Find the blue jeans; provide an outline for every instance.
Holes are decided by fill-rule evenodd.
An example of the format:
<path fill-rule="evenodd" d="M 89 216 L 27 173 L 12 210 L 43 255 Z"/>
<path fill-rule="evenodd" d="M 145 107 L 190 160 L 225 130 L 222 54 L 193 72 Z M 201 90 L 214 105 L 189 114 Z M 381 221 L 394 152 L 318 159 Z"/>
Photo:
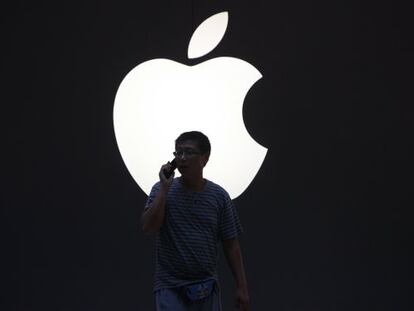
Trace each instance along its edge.
<path fill-rule="evenodd" d="M 194 302 L 189 302 L 184 296 L 184 294 L 180 288 L 170 288 L 157 290 L 155 293 L 156 311 L 222 311 L 220 294 L 217 284 L 215 288 L 210 296 L 204 299 Z"/>

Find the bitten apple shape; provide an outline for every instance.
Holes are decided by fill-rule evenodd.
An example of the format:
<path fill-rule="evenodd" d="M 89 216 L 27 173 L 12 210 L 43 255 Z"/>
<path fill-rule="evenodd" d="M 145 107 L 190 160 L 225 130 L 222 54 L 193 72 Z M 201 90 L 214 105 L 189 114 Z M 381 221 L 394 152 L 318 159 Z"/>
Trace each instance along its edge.
<path fill-rule="evenodd" d="M 251 86 L 263 76 L 257 69 L 245 61 L 231 57 L 218 57 L 191 67 L 168 59 L 155 59 L 144 62 L 132 69 L 122 81 L 116 95 L 114 107 L 114 130 L 120 152 L 128 170 L 141 189 L 148 195 L 152 186 L 158 179 L 158 173 L 161 165 L 172 159 L 175 140 L 181 132 L 196 130 L 203 132 L 209 137 L 212 147 L 210 159 L 204 171 L 204 176 L 224 187 L 233 199 L 237 197 L 248 187 L 263 163 L 267 149 L 253 140 L 247 131 L 243 120 L 242 109 L 244 99 Z M 190 43 L 189 58 L 203 56 L 216 46 L 224 34 L 227 24 L 227 12 L 222 12 L 211 17 L 201 24 L 194 33 Z M 209 48 L 203 43 L 203 39 L 209 41 Z"/>

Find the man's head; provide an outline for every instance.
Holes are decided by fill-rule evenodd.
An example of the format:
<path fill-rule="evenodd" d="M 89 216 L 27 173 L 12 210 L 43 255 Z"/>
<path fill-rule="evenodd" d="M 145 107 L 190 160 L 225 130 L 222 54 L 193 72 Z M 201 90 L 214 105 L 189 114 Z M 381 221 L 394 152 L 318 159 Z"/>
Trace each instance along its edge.
<path fill-rule="evenodd" d="M 177 166 L 181 174 L 194 174 L 201 171 L 208 161 L 211 149 L 211 146 L 208 137 L 202 133 L 197 131 L 192 131 L 183 133 L 176 139 L 175 144 L 175 154 L 177 162 Z"/>
<path fill-rule="evenodd" d="M 180 144 L 186 141 L 191 141 L 195 143 L 196 143 L 199 152 L 203 155 L 207 153 L 210 154 L 211 148 L 211 146 L 208 137 L 202 133 L 198 131 L 192 131 L 188 132 L 184 132 L 176 139 L 175 144 L 176 147 Z"/>

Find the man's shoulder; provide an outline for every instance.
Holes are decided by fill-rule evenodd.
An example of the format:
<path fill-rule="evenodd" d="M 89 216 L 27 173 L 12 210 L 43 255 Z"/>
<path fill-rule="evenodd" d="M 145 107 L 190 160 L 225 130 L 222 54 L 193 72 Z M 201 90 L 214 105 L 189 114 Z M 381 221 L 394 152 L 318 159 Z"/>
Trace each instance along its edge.
<path fill-rule="evenodd" d="M 218 196 L 225 198 L 230 198 L 228 193 L 223 187 L 216 183 L 210 180 L 207 180 L 208 184 L 207 191 L 215 194 Z"/>
<path fill-rule="evenodd" d="M 226 192 L 224 188 L 220 185 L 215 182 L 211 181 L 213 180 L 207 179 L 206 178 L 208 185 L 209 183 L 209 187 L 211 187 L 211 189 L 215 191 L 219 191 Z"/>
<path fill-rule="evenodd" d="M 175 177 L 170 187 L 168 192 L 168 196 L 175 195 L 181 191 L 182 191 L 179 181 L 179 177 Z M 152 187 L 152 188 L 151 192 L 156 193 L 160 190 L 161 186 L 161 182 L 159 181 L 157 181 Z"/>
<path fill-rule="evenodd" d="M 161 183 L 162 182 L 158 181 L 154 183 L 153 188 L 159 188 Z"/>
<path fill-rule="evenodd" d="M 159 190 L 161 186 L 161 181 L 158 181 L 153 184 L 152 189 Z M 176 187 L 178 184 L 178 177 L 175 177 L 173 180 L 173 182 L 171 186 L 172 187 Z"/>
<path fill-rule="evenodd" d="M 151 193 L 155 193 L 159 191 L 161 183 L 159 182 L 161 181 L 158 181 L 154 183 L 151 189 Z"/>

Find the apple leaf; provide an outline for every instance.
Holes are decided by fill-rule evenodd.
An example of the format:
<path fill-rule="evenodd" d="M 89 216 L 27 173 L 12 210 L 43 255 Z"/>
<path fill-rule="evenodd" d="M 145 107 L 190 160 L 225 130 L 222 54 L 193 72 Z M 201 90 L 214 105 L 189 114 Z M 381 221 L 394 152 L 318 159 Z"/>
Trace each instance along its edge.
<path fill-rule="evenodd" d="M 218 13 L 210 17 L 200 24 L 194 32 L 190 40 L 188 51 L 188 58 L 191 59 L 200 57 L 205 55 L 214 49 L 219 43 L 223 37 L 227 28 L 228 20 L 228 12 L 224 12 Z"/>

